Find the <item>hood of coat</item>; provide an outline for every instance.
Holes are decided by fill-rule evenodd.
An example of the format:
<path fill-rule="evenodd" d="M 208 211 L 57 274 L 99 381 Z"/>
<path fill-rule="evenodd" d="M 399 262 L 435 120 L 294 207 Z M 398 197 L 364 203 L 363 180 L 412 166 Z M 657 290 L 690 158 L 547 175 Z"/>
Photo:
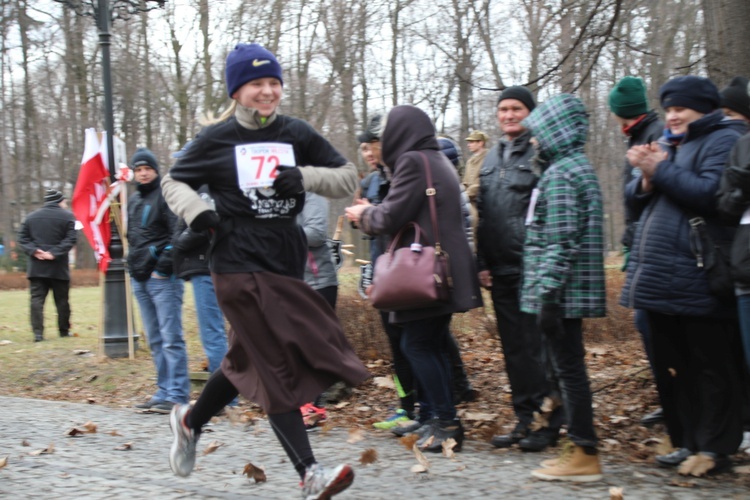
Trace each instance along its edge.
<path fill-rule="evenodd" d="M 394 171 L 398 158 L 406 152 L 430 149 L 439 150 L 435 128 L 431 120 L 425 112 L 413 105 L 401 105 L 393 108 L 387 115 L 385 125 L 381 137 L 381 145 L 383 153 L 383 162 Z"/>
<path fill-rule="evenodd" d="M 521 124 L 528 129 L 537 142 L 537 149 L 541 158 L 545 160 L 553 161 L 574 151 L 581 151 L 587 139 L 589 125 L 588 114 L 581 100 L 571 94 L 561 94 L 547 100 L 536 108 Z"/>

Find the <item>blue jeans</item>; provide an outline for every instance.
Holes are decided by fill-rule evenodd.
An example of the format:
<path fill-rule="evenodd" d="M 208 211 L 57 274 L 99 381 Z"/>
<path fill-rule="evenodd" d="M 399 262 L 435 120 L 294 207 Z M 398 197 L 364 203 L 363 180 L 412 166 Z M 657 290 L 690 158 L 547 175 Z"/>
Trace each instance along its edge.
<path fill-rule="evenodd" d="M 153 277 L 143 282 L 131 280 L 135 296 L 138 302 L 144 327 L 157 373 L 157 391 L 151 399 L 158 401 L 169 401 L 175 403 L 184 404 L 189 401 L 190 385 L 188 374 L 186 345 L 184 340 L 181 322 L 182 301 L 184 286 L 183 280 L 172 278 L 158 279 Z"/>
<path fill-rule="evenodd" d="M 402 324 L 401 349 L 408 360 L 419 385 L 419 398 L 425 402 L 432 417 L 436 417 L 444 420 L 453 420 L 456 416 L 456 411 L 453 403 L 451 367 L 447 344 L 450 333 L 449 327 L 451 319 L 451 314 L 406 322 Z M 420 418 L 425 409 L 420 407 Z"/>
<path fill-rule="evenodd" d="M 193 288 L 196 312 L 199 325 L 200 336 L 204 351 L 208 360 L 208 368 L 211 373 L 218 369 L 228 349 L 226 333 L 224 326 L 224 317 L 219 307 L 210 275 L 195 275 L 190 278 Z"/>

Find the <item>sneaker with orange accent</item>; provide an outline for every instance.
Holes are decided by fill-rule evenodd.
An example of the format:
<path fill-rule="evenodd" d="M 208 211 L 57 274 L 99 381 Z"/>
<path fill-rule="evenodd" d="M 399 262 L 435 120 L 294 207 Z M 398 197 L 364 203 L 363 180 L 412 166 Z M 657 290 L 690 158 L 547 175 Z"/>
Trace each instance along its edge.
<path fill-rule="evenodd" d="M 305 426 L 306 429 L 311 429 L 326 422 L 327 418 L 327 411 L 323 408 L 316 407 L 311 403 L 307 403 L 300 408 Z"/>

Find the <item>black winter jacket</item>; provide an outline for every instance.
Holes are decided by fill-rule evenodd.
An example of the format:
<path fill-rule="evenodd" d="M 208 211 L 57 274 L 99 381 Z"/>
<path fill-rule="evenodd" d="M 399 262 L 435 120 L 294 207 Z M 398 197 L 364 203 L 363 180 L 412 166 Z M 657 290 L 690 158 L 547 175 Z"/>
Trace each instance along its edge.
<path fill-rule="evenodd" d="M 718 197 L 718 208 L 721 213 L 728 218 L 731 224 L 738 224 L 731 250 L 731 260 L 732 270 L 738 295 L 750 293 L 750 225 L 745 215 L 750 209 L 750 134 L 746 134 L 738 140 L 731 152 L 729 161 L 722 177 Z"/>
<path fill-rule="evenodd" d="M 70 280 L 68 253 L 76 243 L 75 218 L 71 212 L 62 208 L 58 203 L 49 203 L 28 215 L 21 226 L 18 237 L 18 243 L 28 256 L 27 278 L 46 278 L 62 280 Z M 32 255 L 38 249 L 51 252 L 55 256 L 55 260 L 39 260 Z"/>
<path fill-rule="evenodd" d="M 649 111 L 643 120 L 632 126 L 626 139 L 626 143 L 628 148 L 638 145 L 644 145 L 657 141 L 662 137 L 664 130 L 664 124 L 655 111 Z M 621 240 L 622 245 L 628 248 L 632 246 L 637 218 L 625 202 L 625 221 L 626 227 Z M 640 170 L 633 167 L 626 158 L 623 170 L 623 194 L 628 184 L 635 178 L 640 176 Z"/>
<path fill-rule="evenodd" d="M 159 177 L 147 185 L 139 184 L 136 192 L 129 198 L 128 215 L 128 228 L 127 232 L 129 249 L 127 261 L 130 275 L 138 281 L 147 281 L 154 271 L 163 276 L 169 276 L 173 274 L 172 256 L 172 241 L 178 230 L 178 219 L 167 205 L 161 191 Z"/>
<path fill-rule="evenodd" d="M 522 273 L 523 246 L 526 233 L 525 221 L 532 191 L 540 177 L 533 166 L 535 151 L 529 141 L 531 137 L 530 132 L 526 132 L 511 142 L 511 152 L 507 164 L 504 160 L 504 142 L 500 142 L 491 149 L 486 156 L 480 171 L 479 181 L 480 187 L 477 199 L 478 220 L 476 249 L 478 271 L 490 270 L 491 274 L 496 276 Z"/>

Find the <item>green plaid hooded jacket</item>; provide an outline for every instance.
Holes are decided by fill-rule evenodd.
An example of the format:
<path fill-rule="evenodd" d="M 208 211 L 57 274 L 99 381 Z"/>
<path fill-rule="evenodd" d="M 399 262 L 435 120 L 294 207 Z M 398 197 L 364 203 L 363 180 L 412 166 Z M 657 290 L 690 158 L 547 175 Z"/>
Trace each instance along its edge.
<path fill-rule="evenodd" d="M 588 116 L 582 102 L 572 95 L 562 94 L 550 99 L 535 109 L 522 123 L 538 141 L 538 155 L 550 163 L 542 175 L 538 184 L 539 193 L 526 237 L 524 249 L 524 280 L 522 288 L 521 309 L 527 313 L 538 314 L 542 303 L 560 303 L 565 318 L 601 317 L 606 314 L 606 301 L 603 256 L 602 197 L 598 180 L 584 152 L 588 129 Z"/>

